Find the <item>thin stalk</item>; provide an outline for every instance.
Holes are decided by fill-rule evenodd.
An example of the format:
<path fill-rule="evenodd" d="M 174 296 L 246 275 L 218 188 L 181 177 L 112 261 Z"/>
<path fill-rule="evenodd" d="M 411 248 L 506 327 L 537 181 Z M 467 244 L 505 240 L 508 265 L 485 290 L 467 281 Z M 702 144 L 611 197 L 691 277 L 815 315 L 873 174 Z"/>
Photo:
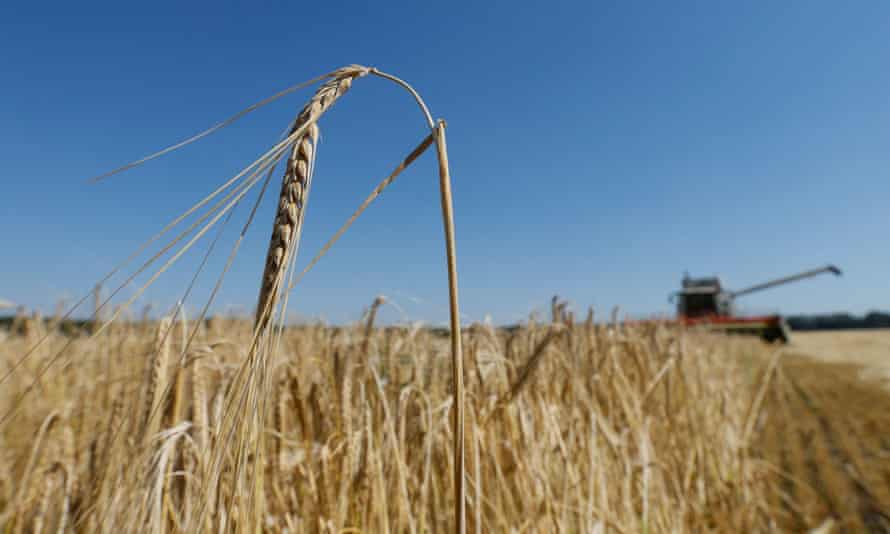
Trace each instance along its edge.
<path fill-rule="evenodd" d="M 368 71 L 372 74 L 391 81 L 399 85 L 408 91 L 414 98 L 423 113 L 430 130 L 436 131 L 436 125 L 428 108 L 422 98 L 412 86 L 403 80 L 397 77 L 374 68 L 372 68 Z"/>
<path fill-rule="evenodd" d="M 463 366 L 459 307 L 456 250 L 452 194 L 445 133 L 445 122 L 441 120 L 436 124 L 436 140 L 439 168 L 441 200 L 446 247 L 449 293 L 449 303 L 451 338 L 454 406 L 453 419 L 455 486 L 455 533 L 466 534 L 465 484 L 464 417 L 464 399 Z"/>

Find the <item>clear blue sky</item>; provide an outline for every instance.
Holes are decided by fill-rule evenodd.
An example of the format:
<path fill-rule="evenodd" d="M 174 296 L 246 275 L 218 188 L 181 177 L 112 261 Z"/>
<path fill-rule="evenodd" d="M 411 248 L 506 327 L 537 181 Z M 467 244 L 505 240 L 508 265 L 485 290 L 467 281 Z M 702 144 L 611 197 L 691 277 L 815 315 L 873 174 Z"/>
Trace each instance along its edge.
<path fill-rule="evenodd" d="M 95 186 L 84 180 L 179 140 L 282 88 L 345 64 L 362 62 L 397 74 L 416 84 L 437 117 L 448 119 L 463 310 L 469 319 L 517 320 L 558 292 L 581 309 L 592 303 L 604 315 L 615 305 L 632 314 L 668 312 L 666 297 L 684 273 L 721 275 L 731 288 L 834 261 L 846 270 L 843 279 L 821 278 L 750 297 L 744 303 L 749 310 L 799 312 L 863 311 L 890 307 L 890 38 L 890 4 L 878 2 L 541 3 L 519 2 L 297 3 L 60 3 L 56 5 L 5 2 L 0 9 L 0 173 L 0 296 L 51 311 L 56 301 L 81 294 L 144 239 L 274 143 L 310 93 L 294 94 L 189 148 Z M 376 294 L 389 295 L 408 318 L 436 322 L 447 318 L 443 245 L 434 153 L 429 152 L 380 198 L 293 294 L 291 310 L 340 322 L 355 319 Z M 304 264 L 374 186 L 425 134 L 422 119 L 407 95 L 380 80 L 364 79 L 321 121 L 322 139 L 300 256 Z M 265 202 L 216 307 L 252 309 L 274 207 Z M 141 302 L 174 303 L 199 258 L 196 254 L 156 284 Z M 199 306 L 213 279 L 205 281 L 191 302 Z M 389 321 L 403 316 L 390 307 Z M 215 275 L 223 260 L 210 264 Z"/>

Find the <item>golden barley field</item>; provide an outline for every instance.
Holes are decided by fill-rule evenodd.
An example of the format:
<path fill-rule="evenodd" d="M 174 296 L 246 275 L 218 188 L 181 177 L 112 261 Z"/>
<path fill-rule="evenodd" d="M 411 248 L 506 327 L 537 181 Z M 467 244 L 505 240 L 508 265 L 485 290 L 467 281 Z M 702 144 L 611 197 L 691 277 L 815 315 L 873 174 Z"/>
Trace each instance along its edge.
<path fill-rule="evenodd" d="M 95 339 L 76 334 L 54 373 L 40 380 L 2 430 L 1 520 L 8 532 L 55 531 L 94 532 L 228 532 L 236 529 L 248 507 L 261 505 L 265 532 L 439 532 L 451 529 L 454 476 L 450 419 L 452 408 L 447 337 L 424 328 L 374 328 L 370 313 L 365 322 L 341 329 L 319 325 L 285 330 L 270 370 L 270 397 L 264 407 L 265 427 L 247 462 L 262 462 L 257 471 L 263 489 L 260 503 L 244 502 L 231 493 L 233 472 L 214 472 L 212 449 L 233 437 L 224 433 L 226 414 L 244 417 L 243 408 L 226 402 L 226 392 L 237 380 L 238 361 L 245 357 L 252 330 L 249 321 L 213 321 L 200 330 L 195 348 L 182 357 L 182 324 L 164 322 L 116 325 Z M 770 505 L 771 471 L 750 452 L 754 420 L 748 370 L 741 367 L 748 344 L 682 334 L 654 325 L 629 328 L 599 326 L 566 317 L 508 332 L 480 325 L 464 330 L 467 398 L 467 513 L 470 532 L 558 532 L 768 531 L 774 526 Z M 4 413 L 10 410 L 49 357 L 70 339 L 52 333 L 45 351 L 36 356 L 1 390 Z M 26 321 L 17 333 L 6 333 L 0 349 L 5 366 L 51 326 Z"/>
<path fill-rule="evenodd" d="M 191 349 L 183 355 L 185 324 L 168 321 L 122 322 L 91 338 L 88 331 L 56 331 L 57 324 L 21 318 L 0 335 L 0 361 L 5 376 L 18 356 L 43 336 L 49 336 L 35 356 L 9 376 L 0 393 L 4 421 L 0 435 L 0 524 L 5 532 L 229 532 L 238 530 L 249 509 L 262 511 L 262 532 L 444 532 L 453 528 L 452 402 L 448 335 L 422 327 L 374 327 L 373 306 L 362 322 L 338 328 L 321 324 L 284 329 L 269 367 L 269 398 L 262 405 L 264 426 L 245 460 L 261 490 L 256 500 L 233 493 L 232 463 L 213 462 L 214 454 L 239 427 L 224 424 L 227 416 L 246 417 L 246 407 L 227 400 L 251 340 L 252 322 L 219 318 L 200 325 Z M 534 321 L 510 331 L 477 324 L 464 330 L 467 433 L 465 438 L 468 532 L 795 532 L 821 528 L 823 532 L 885 532 L 890 501 L 890 400 L 878 384 L 853 365 L 818 362 L 792 353 L 799 347 L 764 345 L 757 340 L 678 331 L 660 324 L 608 325 L 579 320 L 561 310 L 551 321 Z M 55 372 L 40 372 L 53 357 Z"/>

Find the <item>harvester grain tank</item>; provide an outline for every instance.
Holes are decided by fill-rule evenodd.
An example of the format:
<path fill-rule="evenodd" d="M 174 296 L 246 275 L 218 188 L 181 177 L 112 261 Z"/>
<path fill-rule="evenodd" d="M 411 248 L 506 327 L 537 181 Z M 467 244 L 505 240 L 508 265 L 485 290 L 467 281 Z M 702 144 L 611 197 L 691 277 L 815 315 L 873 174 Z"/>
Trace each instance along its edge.
<path fill-rule="evenodd" d="M 671 295 L 671 301 L 676 301 L 678 321 L 687 326 L 701 326 L 711 330 L 735 333 L 759 335 L 766 341 L 777 341 L 788 342 L 790 338 L 790 331 L 782 315 L 742 316 L 735 315 L 735 299 L 745 295 L 827 273 L 837 276 L 841 275 L 840 269 L 833 265 L 827 265 L 823 267 L 768 281 L 736 291 L 725 289 L 718 277 L 691 278 L 688 274 L 684 276 L 681 289 Z"/>

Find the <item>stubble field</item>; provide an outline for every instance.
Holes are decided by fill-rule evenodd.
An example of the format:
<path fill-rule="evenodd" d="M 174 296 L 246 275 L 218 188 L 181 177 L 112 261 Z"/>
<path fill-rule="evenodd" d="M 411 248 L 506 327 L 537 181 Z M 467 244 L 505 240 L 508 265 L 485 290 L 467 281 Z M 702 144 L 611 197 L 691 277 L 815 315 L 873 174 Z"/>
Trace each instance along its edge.
<path fill-rule="evenodd" d="M 851 330 L 805 333 L 795 333 L 766 396 L 761 444 L 762 454 L 776 463 L 783 473 L 775 508 L 782 510 L 783 523 L 789 531 L 798 531 L 821 525 L 831 532 L 890 532 L 890 330 Z"/>

